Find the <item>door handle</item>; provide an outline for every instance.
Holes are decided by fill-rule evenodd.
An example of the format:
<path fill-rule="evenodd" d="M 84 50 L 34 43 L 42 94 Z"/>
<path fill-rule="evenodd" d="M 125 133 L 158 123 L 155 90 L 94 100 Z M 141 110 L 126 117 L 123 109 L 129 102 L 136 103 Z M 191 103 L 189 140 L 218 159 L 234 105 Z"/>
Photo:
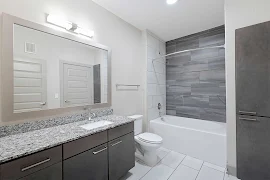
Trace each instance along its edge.
<path fill-rule="evenodd" d="M 71 102 L 68 100 L 63 101 L 66 103 L 67 103 Z"/>
<path fill-rule="evenodd" d="M 41 102 L 40 105 L 44 105 L 42 106 L 46 105 L 46 102 Z"/>
<path fill-rule="evenodd" d="M 245 118 L 239 117 L 239 120 L 252 121 L 257 121 L 257 119 L 255 118 Z"/>
<path fill-rule="evenodd" d="M 26 171 L 35 167 L 41 165 L 50 161 L 52 159 L 48 158 L 47 159 L 34 164 L 21 169 L 22 172 Z"/>
<path fill-rule="evenodd" d="M 239 111 L 239 114 L 246 115 L 252 115 L 254 116 L 258 113 L 254 112 L 244 111 Z"/>
<path fill-rule="evenodd" d="M 104 147 L 103 149 L 96 151 L 93 152 L 94 155 L 98 154 L 106 150 L 107 148 L 108 147 Z"/>
<path fill-rule="evenodd" d="M 115 146 L 123 142 L 121 140 L 117 142 L 111 145 L 111 146 Z"/>

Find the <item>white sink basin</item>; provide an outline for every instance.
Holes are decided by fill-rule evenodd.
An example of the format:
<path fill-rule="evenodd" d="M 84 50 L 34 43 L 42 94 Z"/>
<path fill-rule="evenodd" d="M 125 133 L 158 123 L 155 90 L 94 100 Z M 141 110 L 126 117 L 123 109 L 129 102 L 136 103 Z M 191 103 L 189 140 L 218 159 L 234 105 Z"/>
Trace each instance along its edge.
<path fill-rule="evenodd" d="M 114 123 L 110 121 L 97 121 L 99 122 L 95 122 L 87 124 L 80 126 L 80 127 L 84 129 L 89 130 L 101 127 L 112 124 Z"/>

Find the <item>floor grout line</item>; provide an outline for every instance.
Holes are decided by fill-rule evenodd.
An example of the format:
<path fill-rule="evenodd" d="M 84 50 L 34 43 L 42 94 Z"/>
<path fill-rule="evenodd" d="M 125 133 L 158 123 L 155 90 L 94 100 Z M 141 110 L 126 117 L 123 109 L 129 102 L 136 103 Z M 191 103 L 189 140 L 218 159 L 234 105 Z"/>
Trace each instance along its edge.
<path fill-rule="evenodd" d="M 195 180 L 197 180 L 198 177 L 202 169 L 203 165 L 205 161 L 203 161 L 202 165 L 199 171 L 198 172 L 197 176 L 196 176 Z"/>
<path fill-rule="evenodd" d="M 170 176 L 169 176 L 167 180 L 171 179 L 170 178 L 181 164 L 185 158 L 186 156 L 185 154 L 185 156 L 174 170 Z"/>
<path fill-rule="evenodd" d="M 143 176 L 138 180 L 140 180 L 146 176 L 157 164 L 168 155 L 171 151 L 167 153 L 164 157 L 160 159 L 160 161 L 158 161 L 156 165 L 150 168 L 150 170 L 146 172 L 144 176 Z M 168 151 L 163 151 L 166 152 Z M 146 164 L 145 163 L 145 165 L 146 165 Z"/>
<path fill-rule="evenodd" d="M 217 169 L 210 167 L 204 164 L 207 163 L 223 168 L 222 167 L 208 162 L 204 161 L 200 159 L 196 158 L 194 158 L 202 161 L 202 164 L 199 170 L 188 166 L 183 164 L 182 164 L 186 157 L 189 155 L 181 154 L 185 156 L 184 157 L 177 166 L 176 168 L 171 167 L 168 165 L 162 163 L 162 160 L 166 158 L 171 153 L 176 151 L 168 150 L 170 149 L 166 149 L 164 150 L 160 150 L 166 153 L 166 155 L 164 157 L 160 158 L 159 159 L 157 163 L 152 167 L 147 165 L 142 161 L 137 161 L 137 162 L 147 166 L 151 168 L 142 176 L 142 177 L 137 180 L 139 180 L 143 179 L 152 169 L 158 165 L 162 164 L 163 165 L 173 170 L 172 172 L 166 180 L 169 180 L 179 167 L 181 165 L 189 168 L 194 170 L 198 172 L 197 176 L 196 176 L 195 180 L 198 180 L 199 175 L 203 167 L 204 166 L 205 166 L 216 171 L 223 173 L 223 177 L 222 180 L 225 180 L 226 174 L 226 172 L 221 171 Z M 176 153 L 178 153 L 177 151 Z"/>
<path fill-rule="evenodd" d="M 191 169 L 195 170 L 199 172 L 200 170 L 193 168 L 183 164 L 180 164 Z"/>

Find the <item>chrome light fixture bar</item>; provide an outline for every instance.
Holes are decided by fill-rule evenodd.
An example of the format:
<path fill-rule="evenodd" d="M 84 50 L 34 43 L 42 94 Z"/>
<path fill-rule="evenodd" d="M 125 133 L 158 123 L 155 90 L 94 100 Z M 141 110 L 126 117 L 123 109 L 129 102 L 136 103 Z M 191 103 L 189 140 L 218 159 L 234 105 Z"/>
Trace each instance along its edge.
<path fill-rule="evenodd" d="M 75 33 L 86 36 L 92 38 L 94 35 L 94 31 L 84 29 L 78 26 L 74 31 Z"/>
<path fill-rule="evenodd" d="M 71 32 L 81 35 L 91 38 L 95 37 L 94 36 L 94 31 L 89 30 L 82 28 L 76 24 L 68 21 L 61 17 L 49 14 L 47 17 L 47 22 L 49 23 L 65 29 Z"/>
<path fill-rule="evenodd" d="M 172 5 L 170 4 L 174 4 L 179 0 L 167 0 L 167 4 Z"/>
<path fill-rule="evenodd" d="M 47 18 L 47 22 L 54 25 L 64 28 L 68 30 L 71 30 L 73 26 L 74 25 L 70 22 L 61 17 L 53 15 L 48 15 Z"/>

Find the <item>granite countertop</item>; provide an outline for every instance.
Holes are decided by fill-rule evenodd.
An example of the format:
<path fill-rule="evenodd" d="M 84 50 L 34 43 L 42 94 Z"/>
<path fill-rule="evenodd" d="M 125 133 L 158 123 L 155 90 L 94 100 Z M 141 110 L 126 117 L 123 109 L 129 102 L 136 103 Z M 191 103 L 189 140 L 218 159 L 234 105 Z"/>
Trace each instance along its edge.
<path fill-rule="evenodd" d="M 124 116 L 108 115 L 109 116 L 104 116 L 96 118 L 91 121 L 87 120 L 66 124 L 38 130 L 28 132 L 9 136 L 4 137 L 0 138 L 0 164 L 23 156 L 27 155 L 62 144 L 93 134 L 103 131 L 125 124 L 129 123 L 134 121 L 134 119 L 128 118 Z M 80 127 L 79 126 L 93 122 L 102 121 L 100 120 L 105 120 L 110 121 L 115 123 L 91 130 L 86 130 Z"/>

